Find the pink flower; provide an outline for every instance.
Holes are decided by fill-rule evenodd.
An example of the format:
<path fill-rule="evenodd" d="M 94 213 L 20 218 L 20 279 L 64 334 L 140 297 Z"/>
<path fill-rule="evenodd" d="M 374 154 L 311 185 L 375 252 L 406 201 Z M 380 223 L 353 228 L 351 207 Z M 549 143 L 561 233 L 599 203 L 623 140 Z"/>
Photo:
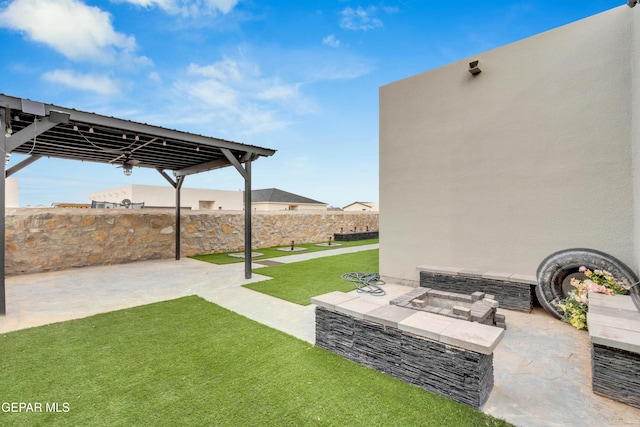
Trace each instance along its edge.
<path fill-rule="evenodd" d="M 613 295 L 613 290 L 609 289 L 590 280 L 585 280 L 584 283 L 587 284 L 589 290 L 593 292 L 604 293 L 602 294 Z"/>

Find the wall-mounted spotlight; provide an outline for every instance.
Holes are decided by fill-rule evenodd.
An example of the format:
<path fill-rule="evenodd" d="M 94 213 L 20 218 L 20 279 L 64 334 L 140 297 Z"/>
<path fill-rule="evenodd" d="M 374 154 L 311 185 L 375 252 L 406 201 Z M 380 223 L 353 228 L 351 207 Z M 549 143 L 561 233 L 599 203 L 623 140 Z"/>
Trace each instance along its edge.
<path fill-rule="evenodd" d="M 479 62 L 480 61 L 476 60 L 469 63 L 469 70 L 468 70 L 472 75 L 476 75 L 480 73 L 481 71 L 479 67 Z"/>
<path fill-rule="evenodd" d="M 628 0 L 628 2 L 627 3 L 630 8 L 633 8 L 636 4 L 640 3 L 640 0 Z"/>

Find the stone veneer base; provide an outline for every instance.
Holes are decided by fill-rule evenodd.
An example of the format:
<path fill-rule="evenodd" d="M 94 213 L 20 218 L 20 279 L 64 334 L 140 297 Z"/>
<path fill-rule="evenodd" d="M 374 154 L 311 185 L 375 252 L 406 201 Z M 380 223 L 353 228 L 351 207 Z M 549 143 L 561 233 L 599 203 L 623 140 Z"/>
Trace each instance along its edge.
<path fill-rule="evenodd" d="M 443 291 L 468 294 L 478 291 L 493 295 L 499 303 L 501 308 L 529 313 L 533 306 L 533 295 L 530 283 L 523 283 L 485 278 L 480 276 L 476 277 L 471 276 L 442 274 L 426 271 L 420 271 L 420 286 Z"/>
<path fill-rule="evenodd" d="M 589 292 L 589 310 L 587 317 L 591 347 L 592 386 L 593 392 L 640 409 L 640 314 L 630 296 L 622 295 L 615 295 L 609 296 L 599 293 Z"/>
<path fill-rule="evenodd" d="M 632 352 L 600 345 L 592 343 L 591 350 L 592 372 L 592 389 L 594 393 L 610 398 L 640 409 L 640 355 Z"/>
<path fill-rule="evenodd" d="M 493 354 L 485 354 L 463 349 L 420 337 L 398 329 L 356 318 L 318 306 L 316 310 L 316 345 L 352 360 L 458 402 L 480 409 L 488 398 L 493 386 Z"/>

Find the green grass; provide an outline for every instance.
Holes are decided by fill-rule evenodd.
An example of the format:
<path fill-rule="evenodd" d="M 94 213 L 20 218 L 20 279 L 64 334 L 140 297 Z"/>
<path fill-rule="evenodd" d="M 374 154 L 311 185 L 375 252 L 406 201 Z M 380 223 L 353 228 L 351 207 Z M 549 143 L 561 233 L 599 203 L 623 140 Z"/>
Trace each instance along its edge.
<path fill-rule="evenodd" d="M 240 316 L 196 296 L 179 299 L 11 333 L 0 335 L 0 402 L 56 402 L 69 404 L 67 413 L 12 413 L 0 411 L 1 426 L 156 426 L 466 426 L 509 425 L 471 408 L 420 389 Z"/>
<path fill-rule="evenodd" d="M 364 240 L 349 242 L 338 242 L 339 246 L 335 243 L 330 246 L 315 246 L 319 243 L 297 244 L 294 247 L 301 248 L 307 248 L 302 252 L 292 252 L 296 254 L 332 250 L 341 248 L 371 244 L 375 244 L 379 243 L 379 239 Z M 209 254 L 192 256 L 191 258 L 216 264 L 227 264 L 244 262 L 243 258 L 230 257 L 228 253 L 219 253 L 217 254 Z M 263 254 L 263 256 L 251 258 L 254 260 L 259 260 L 291 255 L 292 253 L 278 250 L 278 248 L 286 248 L 291 246 L 280 246 L 269 248 L 255 249 L 254 252 L 258 252 Z M 233 253 L 241 253 L 241 251 L 230 252 Z M 318 242 L 322 244 L 327 242 Z"/>
<path fill-rule="evenodd" d="M 348 292 L 356 289 L 353 283 L 342 279 L 343 273 L 355 272 L 372 273 L 379 272 L 378 263 L 379 249 L 370 250 L 333 256 L 329 256 L 305 261 L 254 269 L 255 273 L 272 277 L 272 280 L 243 285 L 244 287 L 301 305 L 309 305 L 311 297 L 334 291 Z"/>

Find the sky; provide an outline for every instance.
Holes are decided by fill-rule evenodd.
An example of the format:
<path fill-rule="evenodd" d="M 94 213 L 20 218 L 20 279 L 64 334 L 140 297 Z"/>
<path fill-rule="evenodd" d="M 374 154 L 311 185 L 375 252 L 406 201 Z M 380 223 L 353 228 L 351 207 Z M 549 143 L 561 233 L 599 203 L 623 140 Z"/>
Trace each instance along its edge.
<path fill-rule="evenodd" d="M 277 188 L 341 208 L 356 201 L 378 202 L 378 91 L 381 86 L 532 36 L 616 7 L 627 7 L 625 0 L 492 0 L 463 2 L 447 0 L 274 0 L 270 1 L 248 0 L 0 0 L 0 93 L 21 98 L 278 150 L 274 156 L 257 160 L 252 167 L 253 189 Z M 71 203 L 87 203 L 89 193 L 130 184 L 169 185 L 156 170 L 134 168 L 132 176 L 125 176 L 116 166 L 56 159 L 41 159 L 14 175 L 19 181 L 19 207 Z M 243 190 L 245 182 L 233 167 L 186 177 L 183 187 L 228 190 Z M 24 157 L 12 155 L 8 168 Z"/>

